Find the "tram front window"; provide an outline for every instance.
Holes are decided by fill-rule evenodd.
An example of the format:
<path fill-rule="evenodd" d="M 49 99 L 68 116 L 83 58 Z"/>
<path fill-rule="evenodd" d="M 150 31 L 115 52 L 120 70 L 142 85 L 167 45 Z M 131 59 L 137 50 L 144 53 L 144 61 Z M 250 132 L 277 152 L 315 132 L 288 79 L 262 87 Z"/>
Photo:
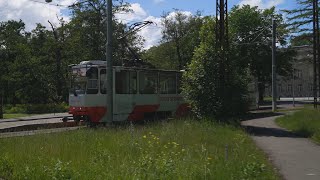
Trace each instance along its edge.
<path fill-rule="evenodd" d="M 88 80 L 87 87 L 87 94 L 97 94 L 98 92 L 98 68 L 94 67 L 92 67 L 86 72 L 86 76 Z"/>
<path fill-rule="evenodd" d="M 92 67 L 90 68 L 73 68 L 71 72 L 71 83 L 70 94 L 74 94 L 76 96 L 79 94 L 86 94 L 84 93 L 91 94 L 97 94 L 98 92 L 98 70 L 96 67 Z"/>
<path fill-rule="evenodd" d="M 73 76 L 71 82 L 70 94 L 78 95 L 79 94 L 85 94 L 86 88 L 87 78 L 85 77 Z"/>

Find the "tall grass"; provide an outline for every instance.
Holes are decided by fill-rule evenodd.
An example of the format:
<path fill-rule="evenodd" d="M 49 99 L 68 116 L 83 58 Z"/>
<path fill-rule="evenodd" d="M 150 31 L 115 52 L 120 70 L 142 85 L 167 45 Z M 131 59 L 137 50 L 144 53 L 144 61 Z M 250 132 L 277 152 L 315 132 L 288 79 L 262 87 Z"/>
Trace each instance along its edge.
<path fill-rule="evenodd" d="M 141 126 L 140 125 L 107 129 L 86 129 L 70 132 L 3 139 L 0 139 L 0 178 L 9 179 L 123 179 L 269 179 L 267 180 L 278 179 L 277 175 L 266 159 L 263 153 L 257 149 L 251 139 L 240 129 L 232 126 L 220 125 L 207 121 L 183 120 L 173 120 L 175 121 L 153 123 Z"/>
<path fill-rule="evenodd" d="M 302 136 L 311 138 L 317 142 L 320 143 L 320 113 L 318 110 L 310 109 L 306 108 L 293 114 L 284 116 L 285 117 L 278 118 L 276 121 L 280 126 L 288 129 Z"/>

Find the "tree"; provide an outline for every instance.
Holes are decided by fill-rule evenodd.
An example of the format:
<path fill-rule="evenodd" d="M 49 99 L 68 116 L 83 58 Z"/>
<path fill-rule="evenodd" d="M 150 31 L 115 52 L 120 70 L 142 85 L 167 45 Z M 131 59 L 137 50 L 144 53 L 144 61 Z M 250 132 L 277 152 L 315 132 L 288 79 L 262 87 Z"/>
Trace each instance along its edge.
<path fill-rule="evenodd" d="M 196 49 L 191 62 L 188 66 L 186 73 L 184 74 L 183 93 L 190 104 L 195 114 L 199 117 L 213 117 L 218 118 L 238 115 L 246 111 L 247 105 L 245 97 L 247 93 L 247 83 L 248 79 L 246 71 L 246 67 L 237 66 L 235 62 L 238 61 L 233 56 L 229 58 L 228 80 L 222 88 L 220 85 L 220 73 L 219 69 L 222 62 L 216 59 L 214 29 L 214 18 L 206 17 L 204 21 L 205 21 L 200 33 L 200 44 Z M 231 49 L 231 53 L 235 50 Z"/>
<path fill-rule="evenodd" d="M 246 5 L 241 7 L 237 6 L 233 7 L 230 14 L 230 29 L 233 45 L 236 50 L 238 62 L 237 62 L 239 66 L 246 67 L 248 66 L 252 76 L 257 78 L 258 82 L 259 100 L 262 101 L 266 84 L 270 84 L 271 80 L 271 62 L 272 56 L 271 45 L 272 39 L 271 31 L 272 25 L 272 19 L 275 19 L 279 25 L 277 29 L 277 39 L 280 46 L 286 46 L 286 41 L 289 31 L 285 25 L 281 14 L 276 14 L 274 7 L 269 9 L 261 10 L 257 7 L 253 7 Z M 291 70 L 291 62 L 293 59 L 294 51 L 287 48 L 282 48 L 277 50 L 277 72 L 279 75 L 286 76 L 290 74 Z"/>
<path fill-rule="evenodd" d="M 143 59 L 155 66 L 156 68 L 161 69 L 175 70 L 178 66 L 178 62 L 176 61 L 177 57 L 176 58 L 176 53 L 173 42 L 165 42 L 167 43 L 163 43 L 157 46 L 154 46 L 144 52 L 143 57 Z"/>
<path fill-rule="evenodd" d="M 14 92 L 20 87 L 16 84 L 12 82 L 19 80 L 12 78 L 12 71 L 11 71 L 16 63 L 25 56 L 28 57 L 27 53 L 28 53 L 27 39 L 26 37 L 30 35 L 25 31 L 25 24 L 21 21 L 9 21 L 0 23 L 0 56 L 1 54 L 0 63 L 0 67 L 1 73 L 0 77 L 1 91 L 5 91 L 4 98 L 5 102 L 9 101 L 13 102 L 17 102 L 17 98 L 15 96 Z M 9 84 L 11 85 L 9 90 Z"/>
<path fill-rule="evenodd" d="M 290 10 L 284 10 L 282 11 L 288 14 L 287 20 L 289 21 L 288 25 L 293 32 L 302 33 L 300 32 L 307 33 L 311 33 L 313 29 L 312 29 L 310 25 L 313 21 L 313 1 L 315 0 L 296 0 L 296 1 L 298 5 L 296 9 Z"/>
<path fill-rule="evenodd" d="M 303 34 L 296 36 L 291 39 L 291 46 L 297 46 L 312 45 L 313 43 L 313 35 L 309 33 L 303 33 Z"/>
<path fill-rule="evenodd" d="M 1 101 L 1 92 L 5 92 L 4 97 L 5 103 L 10 103 L 14 104 L 25 103 L 37 104 L 44 103 L 55 103 L 67 100 L 68 94 L 68 65 L 78 63 L 85 60 L 105 59 L 106 27 L 104 20 L 106 16 L 105 10 L 106 0 L 81 0 L 71 7 L 72 16 L 70 22 L 66 22 L 59 18 L 59 27 L 49 22 L 52 28 L 48 30 L 42 25 L 37 23 L 37 27 L 30 32 L 25 31 L 25 24 L 21 21 L 8 21 L 0 23 L 0 103 Z M 121 64 L 121 59 L 128 59 L 132 57 L 125 48 L 119 48 L 123 45 L 119 39 L 128 29 L 127 25 L 120 23 L 115 20 L 114 23 L 115 32 L 113 37 L 115 50 L 114 55 L 115 59 L 119 60 L 117 64 Z M 135 33 L 131 33 L 127 38 L 127 42 L 135 52 L 140 52 L 143 39 Z M 129 4 L 125 3 L 121 0 L 117 0 L 113 9 L 116 12 L 125 12 L 129 11 Z"/>
<path fill-rule="evenodd" d="M 178 65 L 177 69 L 181 70 L 191 61 L 195 47 L 196 47 L 200 44 L 199 37 L 199 32 L 202 25 L 203 24 L 200 12 L 195 15 L 189 15 L 177 10 L 173 11 L 175 12 L 165 14 L 163 17 L 163 21 L 164 29 L 162 33 L 163 35 L 162 39 L 163 43 L 169 42 L 173 43 L 175 49 L 176 59 Z"/>
<path fill-rule="evenodd" d="M 74 56 L 73 61 L 74 63 L 80 60 L 105 59 L 106 32 L 107 29 L 105 21 L 106 17 L 105 6 L 106 8 L 106 0 L 80 0 L 78 4 L 72 7 L 72 15 L 71 22 L 66 26 L 70 35 L 67 40 L 72 47 L 70 47 L 69 54 Z M 123 45 L 122 41 L 119 39 L 126 31 L 128 26 L 119 22 L 114 19 L 113 24 L 114 32 L 113 36 L 114 58 L 116 62 L 113 64 L 121 64 L 123 59 L 128 59 L 133 58 Z M 138 53 L 141 49 L 143 41 L 136 33 L 131 33 L 127 38 L 127 43 Z M 122 0 L 119 0 L 114 3 L 113 13 L 121 13 L 130 11 L 128 3 L 124 3 Z"/>

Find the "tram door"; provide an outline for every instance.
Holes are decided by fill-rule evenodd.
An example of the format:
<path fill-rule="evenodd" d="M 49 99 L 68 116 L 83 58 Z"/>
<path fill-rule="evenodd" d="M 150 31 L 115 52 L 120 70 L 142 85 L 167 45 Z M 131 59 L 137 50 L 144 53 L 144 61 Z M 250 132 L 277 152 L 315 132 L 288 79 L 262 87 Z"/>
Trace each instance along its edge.
<path fill-rule="evenodd" d="M 136 100 L 137 88 L 137 72 L 132 70 L 116 70 L 115 73 L 115 79 L 114 86 L 115 84 L 114 105 L 114 120 L 117 121 L 123 121 L 127 119 L 129 115 L 132 111 L 135 105 Z"/>

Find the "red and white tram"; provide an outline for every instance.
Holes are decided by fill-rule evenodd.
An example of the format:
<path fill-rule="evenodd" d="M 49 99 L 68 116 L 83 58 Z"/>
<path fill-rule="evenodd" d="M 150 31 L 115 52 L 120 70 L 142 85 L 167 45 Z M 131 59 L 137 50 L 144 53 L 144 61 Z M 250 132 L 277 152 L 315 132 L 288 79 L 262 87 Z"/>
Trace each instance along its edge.
<path fill-rule="evenodd" d="M 147 117 L 155 115 L 166 115 L 170 114 L 176 116 L 184 116 L 189 110 L 188 105 L 183 99 L 180 88 L 180 82 L 182 73 L 178 71 L 173 71 L 141 68 L 137 67 L 131 67 L 115 66 L 113 69 L 113 97 L 114 121 L 135 121 L 142 120 Z M 108 122 L 107 118 L 106 95 L 106 65 L 106 61 L 84 61 L 79 64 L 71 66 L 71 85 L 69 99 L 69 113 L 72 114 L 75 121 L 86 120 L 93 123 Z"/>

